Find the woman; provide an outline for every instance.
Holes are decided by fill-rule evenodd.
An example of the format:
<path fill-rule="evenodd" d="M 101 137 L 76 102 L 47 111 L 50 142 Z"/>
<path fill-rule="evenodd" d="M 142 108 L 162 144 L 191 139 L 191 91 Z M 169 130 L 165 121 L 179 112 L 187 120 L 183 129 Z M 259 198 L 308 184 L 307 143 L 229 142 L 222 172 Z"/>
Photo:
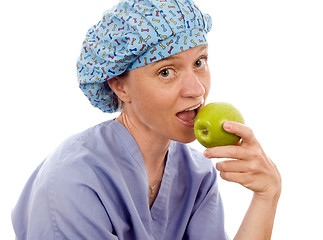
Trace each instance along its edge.
<path fill-rule="evenodd" d="M 120 116 L 113 120 L 102 123 L 68 139 L 55 150 L 35 171 L 26 185 L 12 216 L 17 239 L 204 239 L 228 239 L 224 229 L 223 208 L 217 185 L 217 174 L 209 158 L 233 158 L 237 160 L 219 162 L 216 166 L 223 179 L 239 183 L 255 192 L 252 201 L 235 239 L 270 239 L 277 204 L 281 188 L 280 176 L 275 166 L 262 150 L 260 145 L 249 128 L 238 123 L 228 122 L 224 124 L 225 130 L 243 137 L 241 143 L 236 146 L 219 147 L 208 149 L 202 154 L 184 144 L 194 141 L 193 122 L 197 112 L 203 107 L 210 88 L 210 74 L 207 62 L 208 54 L 206 35 L 211 28 L 211 19 L 207 14 L 203 14 L 191 0 L 137 0 L 123 1 L 105 13 L 101 21 L 88 31 L 77 66 L 80 87 L 93 105 L 106 113 L 122 109 Z"/>

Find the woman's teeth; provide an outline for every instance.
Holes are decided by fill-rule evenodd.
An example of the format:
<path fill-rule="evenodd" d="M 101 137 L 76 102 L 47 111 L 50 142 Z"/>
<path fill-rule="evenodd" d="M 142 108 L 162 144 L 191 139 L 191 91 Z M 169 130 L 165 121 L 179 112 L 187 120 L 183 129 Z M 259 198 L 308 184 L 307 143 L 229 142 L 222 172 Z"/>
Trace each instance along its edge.
<path fill-rule="evenodd" d="M 196 109 L 200 107 L 202 105 L 200 104 L 198 105 L 193 107 L 185 110 L 186 111 L 191 111 Z"/>

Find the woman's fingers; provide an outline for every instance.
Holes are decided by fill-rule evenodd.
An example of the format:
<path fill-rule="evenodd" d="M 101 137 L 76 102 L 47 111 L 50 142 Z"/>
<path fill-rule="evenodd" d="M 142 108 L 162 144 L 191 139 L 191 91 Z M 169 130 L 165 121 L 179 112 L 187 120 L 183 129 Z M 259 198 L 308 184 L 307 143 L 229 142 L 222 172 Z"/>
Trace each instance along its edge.
<path fill-rule="evenodd" d="M 233 146 L 229 145 L 231 146 L 221 146 L 207 149 L 204 151 L 204 155 L 208 158 L 223 158 L 242 159 L 247 160 L 253 157 L 254 153 L 247 148 L 245 148 L 241 146 L 235 145 L 237 146 Z"/>
<path fill-rule="evenodd" d="M 239 144 L 232 146 L 223 146 L 206 149 L 204 153 L 207 158 L 229 158 L 235 160 L 229 160 L 216 163 L 216 169 L 220 172 L 220 176 L 225 180 L 238 183 L 262 196 L 271 196 L 281 192 L 281 177 L 276 167 L 271 160 L 267 157 L 260 144 L 255 137 L 252 130 L 245 125 L 234 122 L 227 122 L 222 126 L 226 131 L 240 136 L 242 140 Z"/>
<path fill-rule="evenodd" d="M 238 183 L 245 187 L 249 188 L 250 182 L 251 184 L 254 180 L 253 178 L 250 174 L 246 173 L 230 172 L 220 172 L 220 174 L 221 178 L 227 181 L 232 182 Z"/>
<path fill-rule="evenodd" d="M 223 124 L 223 126 L 224 130 L 230 133 L 232 133 L 236 135 L 241 137 L 243 143 L 253 144 L 257 143 L 257 141 L 253 133 L 252 129 L 240 123 L 231 121 L 228 121 Z"/>
<path fill-rule="evenodd" d="M 250 151 L 250 147 L 259 149 L 260 145 L 254 135 L 252 130 L 248 127 L 242 124 L 235 122 L 228 121 L 223 124 L 223 128 L 227 131 L 231 133 L 235 134 L 241 137 L 243 139 L 236 145 L 222 146 L 206 149 L 204 153 L 206 157 L 211 158 L 225 158 L 244 159 L 248 159 L 253 158 L 254 152 Z M 249 148 L 245 147 L 248 146 Z"/>
<path fill-rule="evenodd" d="M 253 169 L 251 169 L 251 165 L 247 162 L 242 160 L 227 160 L 225 161 L 224 161 L 216 163 L 216 169 L 221 172 L 235 172 L 240 173 L 253 171 Z"/>

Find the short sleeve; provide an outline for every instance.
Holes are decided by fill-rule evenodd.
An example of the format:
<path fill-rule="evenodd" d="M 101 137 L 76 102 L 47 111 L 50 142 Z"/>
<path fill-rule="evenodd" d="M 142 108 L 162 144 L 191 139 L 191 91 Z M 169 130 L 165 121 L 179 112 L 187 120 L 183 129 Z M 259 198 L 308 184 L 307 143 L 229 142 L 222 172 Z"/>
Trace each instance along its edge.
<path fill-rule="evenodd" d="M 202 189 L 206 194 L 203 196 L 205 196 L 198 204 L 198 205 L 192 214 L 189 222 L 187 228 L 184 239 L 197 240 L 229 240 L 224 227 L 224 213 L 223 206 L 216 179 L 216 172 L 213 168 L 212 179 L 204 183 L 204 190 Z"/>

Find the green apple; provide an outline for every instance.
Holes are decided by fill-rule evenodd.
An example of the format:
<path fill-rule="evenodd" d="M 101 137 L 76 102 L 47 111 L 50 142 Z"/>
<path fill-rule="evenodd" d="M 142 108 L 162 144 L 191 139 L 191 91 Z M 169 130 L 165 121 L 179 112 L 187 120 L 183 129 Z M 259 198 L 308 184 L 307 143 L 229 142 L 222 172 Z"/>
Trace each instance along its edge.
<path fill-rule="evenodd" d="M 242 115 L 239 110 L 232 105 L 228 103 L 222 102 L 215 102 L 208 104 L 201 109 L 196 116 L 194 123 L 194 132 L 197 139 L 201 144 L 207 148 L 218 146 L 233 145 L 237 144 L 241 137 L 227 132 L 223 129 L 223 123 L 227 121 L 233 121 L 238 122 L 244 124 L 244 120 Z"/>

